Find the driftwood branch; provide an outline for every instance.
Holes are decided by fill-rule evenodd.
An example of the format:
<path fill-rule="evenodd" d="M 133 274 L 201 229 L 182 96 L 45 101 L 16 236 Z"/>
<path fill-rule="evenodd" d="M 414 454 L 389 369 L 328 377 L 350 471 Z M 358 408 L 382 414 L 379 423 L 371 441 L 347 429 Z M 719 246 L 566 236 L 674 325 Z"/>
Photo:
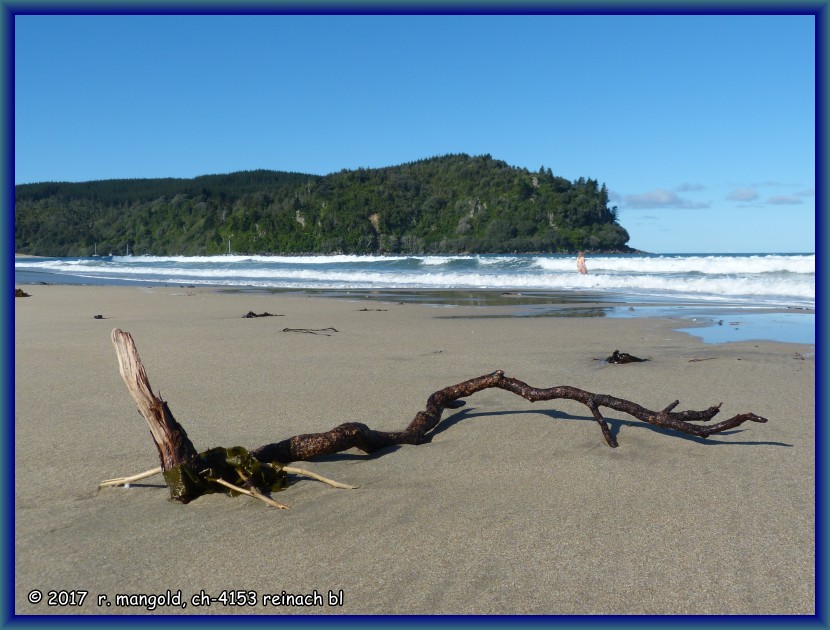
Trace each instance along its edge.
<path fill-rule="evenodd" d="M 165 402 L 153 393 L 131 335 L 115 328 L 112 332 L 112 338 L 118 361 L 120 373 L 141 414 L 148 423 L 154 442 L 158 450 L 163 472 L 178 465 L 191 462 L 198 458 L 198 453 L 189 439 L 183 427 L 176 421 Z"/>
<path fill-rule="evenodd" d="M 425 410 L 418 413 L 405 430 L 396 432 L 376 431 L 361 423 L 344 423 L 327 432 L 299 435 L 249 451 L 239 447 L 213 449 L 200 453 L 195 450 L 184 429 L 174 418 L 166 403 L 153 393 L 131 336 L 115 328 L 112 335 L 121 374 L 141 413 L 147 421 L 159 453 L 161 468 L 173 498 L 185 503 L 205 493 L 225 490 L 232 494 L 241 493 L 265 500 L 261 493 L 280 489 L 287 484 L 286 473 L 291 472 L 313 476 L 307 472 L 285 466 L 290 462 L 301 461 L 354 448 L 370 453 L 395 445 L 416 445 L 429 442 L 445 410 L 460 408 L 466 403 L 463 399 L 485 389 L 498 388 L 511 392 L 532 402 L 565 399 L 577 401 L 588 407 L 609 446 L 616 447 L 617 442 L 600 410 L 605 408 L 624 413 L 644 422 L 702 438 L 737 427 L 747 421 L 763 423 L 766 419 L 753 413 L 744 413 L 711 425 L 692 424 L 711 421 L 719 412 L 722 402 L 701 411 L 674 412 L 680 401 L 674 401 L 658 412 L 624 399 L 590 392 L 570 386 L 535 388 L 517 379 L 506 376 L 501 370 L 441 389 L 428 398 Z M 105 481 L 102 485 L 131 481 L 143 477 L 135 476 Z"/>
<path fill-rule="evenodd" d="M 707 422 L 720 412 L 721 403 L 702 411 L 672 412 L 680 401 L 675 401 L 660 411 L 653 411 L 627 400 L 603 394 L 597 394 L 569 386 L 560 386 L 548 388 L 535 388 L 517 379 L 505 376 L 502 370 L 441 389 L 430 396 L 425 410 L 419 413 L 405 430 L 398 432 L 376 431 L 361 423 L 345 423 L 327 432 L 301 435 L 254 450 L 252 454 L 262 461 L 301 461 L 355 447 L 369 453 L 394 445 L 410 444 L 415 445 L 427 442 L 431 439 L 430 433 L 440 422 L 444 409 L 461 407 L 466 403 L 461 399 L 488 388 L 502 388 L 533 402 L 560 399 L 575 400 L 586 405 L 599 425 L 607 444 L 613 448 L 618 445 L 600 411 L 601 406 L 625 413 L 650 424 L 705 438 L 712 434 L 734 428 L 747 421 L 766 422 L 764 418 L 751 413 L 741 414 L 713 425 L 695 425 L 694 421 Z"/>

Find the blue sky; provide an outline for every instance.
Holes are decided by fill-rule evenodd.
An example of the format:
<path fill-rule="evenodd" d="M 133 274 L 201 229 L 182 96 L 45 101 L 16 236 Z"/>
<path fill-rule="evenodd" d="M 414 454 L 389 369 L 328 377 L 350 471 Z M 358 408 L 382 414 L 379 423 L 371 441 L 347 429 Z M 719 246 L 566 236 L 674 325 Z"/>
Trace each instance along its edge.
<path fill-rule="evenodd" d="M 809 16 L 540 16 L 72 16 L 16 15 L 14 23 L 15 183 L 154 177 L 185 177 L 260 168 L 320 174 L 361 167 L 381 167 L 449 153 L 489 154 L 512 165 L 537 170 L 541 165 L 568 179 L 591 177 L 607 184 L 632 247 L 655 252 L 802 252 L 815 250 L 815 17 Z"/>

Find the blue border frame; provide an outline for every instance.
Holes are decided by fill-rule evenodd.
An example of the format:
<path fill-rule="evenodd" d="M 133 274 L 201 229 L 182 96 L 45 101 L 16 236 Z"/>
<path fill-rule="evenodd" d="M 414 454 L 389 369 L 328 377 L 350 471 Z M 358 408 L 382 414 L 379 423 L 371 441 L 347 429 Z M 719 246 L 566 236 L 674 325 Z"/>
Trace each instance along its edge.
<path fill-rule="evenodd" d="M 828 383 L 823 364 L 826 348 L 823 315 L 826 303 L 827 257 L 819 246 L 827 242 L 827 92 L 828 48 L 826 37 L 830 27 L 830 0 L 778 0 L 769 2 L 700 0 L 696 1 L 556 0 L 523 0 L 515 3 L 504 0 L 406 0 L 400 1 L 372 0 L 247 0 L 237 3 L 227 0 L 129 1 L 91 0 L 0 0 L 0 37 L 2 41 L 2 102 L 3 148 L 0 174 L 5 212 L 0 229 L 0 254 L 9 263 L 2 268 L 1 290 L 9 303 L 3 319 L 2 354 L 4 417 L 2 428 L 2 509 L 3 536 L 0 548 L 0 621 L 1 625 L 34 627 L 58 625 L 99 626 L 113 624 L 113 617 L 83 615 L 70 617 L 18 616 L 14 614 L 14 311 L 13 295 L 14 201 L 14 15 L 22 14 L 447 14 L 728 14 L 814 15 L 816 19 L 816 247 L 818 284 L 816 346 L 817 350 L 816 427 L 816 502 L 815 615 L 799 617 L 779 616 L 682 616 L 660 617 L 633 616 L 589 617 L 560 616 L 542 617 L 448 617 L 279 617 L 280 627 L 307 627 L 337 625 L 474 626 L 518 624 L 529 627 L 615 625 L 653 626 L 667 624 L 693 626 L 713 624 L 776 627 L 803 626 L 828 627 L 827 542 L 824 537 L 827 526 L 826 455 L 828 432 L 822 421 L 826 416 L 825 387 Z M 227 617 L 199 616 L 117 616 L 117 624 L 165 626 L 186 623 L 212 625 L 229 623 Z M 274 624 L 273 616 L 233 616 L 233 622 Z"/>
<path fill-rule="evenodd" d="M 0 473 L 4 480 L 0 511 L 2 538 L 0 545 L 0 559 L 2 566 L 0 581 L 0 622 L 4 623 L 8 620 L 7 604 L 13 601 L 14 577 L 13 553 L 14 545 L 14 393 L 14 317 L 13 290 L 14 218 L 12 210 L 14 202 L 13 122 L 14 118 L 13 101 L 8 95 L 13 92 L 13 18 L 4 4 L 0 16 L 0 36 L 5 44 L 2 56 L 2 77 L 3 95 L 1 108 L 2 116 L 2 157 L 0 161 L 0 182 L 2 186 L 2 207 L 10 209 L 4 213 L 0 235 L 0 255 L 10 263 L 3 266 L 0 272 L 0 289 L 7 302 L 2 321 L 3 334 L 0 346 L 2 364 L 0 374 L 12 376 L 2 379 L 4 386 L 2 395 L 5 402 L 2 427 L 3 463 Z"/>

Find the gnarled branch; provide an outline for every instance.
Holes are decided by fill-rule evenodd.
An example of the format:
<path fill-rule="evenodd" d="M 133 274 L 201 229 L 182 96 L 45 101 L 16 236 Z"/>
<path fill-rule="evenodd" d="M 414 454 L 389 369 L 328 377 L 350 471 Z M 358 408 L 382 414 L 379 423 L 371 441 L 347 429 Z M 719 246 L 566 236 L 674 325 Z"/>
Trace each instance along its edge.
<path fill-rule="evenodd" d="M 720 411 L 721 403 L 702 411 L 671 412 L 680 402 L 675 401 L 659 412 L 652 411 L 630 401 L 603 394 L 597 394 L 569 386 L 560 386 L 548 388 L 535 388 L 515 378 L 506 377 L 502 370 L 441 389 L 430 396 L 425 410 L 418 413 L 407 428 L 400 432 L 375 431 L 361 423 L 346 423 L 324 433 L 299 435 L 277 443 L 264 446 L 251 452 L 261 461 L 298 461 L 342 451 L 354 447 L 369 453 L 389 446 L 407 444 L 417 445 L 431 440 L 429 434 L 440 422 L 444 409 L 461 407 L 466 403 L 461 399 L 488 388 L 500 388 L 518 395 L 532 402 L 560 399 L 574 400 L 586 405 L 599 425 L 607 444 L 613 448 L 618 445 L 598 408 L 605 407 L 623 412 L 647 423 L 705 438 L 712 434 L 733 428 L 747 421 L 766 422 L 765 418 L 750 413 L 737 415 L 716 425 L 703 426 L 691 424 L 692 421 L 709 421 Z"/>
<path fill-rule="evenodd" d="M 604 394 L 597 394 L 570 386 L 535 388 L 517 379 L 508 377 L 500 370 L 441 389 L 428 398 L 425 410 L 419 412 L 402 432 L 375 431 L 362 423 L 345 423 L 325 432 L 299 435 L 249 451 L 239 447 L 227 449 L 219 448 L 197 453 L 180 424 L 174 419 L 166 403 L 152 392 L 131 336 L 115 328 L 112 334 L 122 376 L 140 411 L 147 421 L 159 452 L 163 472 L 174 499 L 186 503 L 202 494 L 222 489 L 254 495 L 260 492 L 281 489 L 286 483 L 286 464 L 356 448 L 369 453 L 394 445 L 418 445 L 429 441 L 445 410 L 458 408 L 466 404 L 463 399 L 485 389 L 498 388 L 511 392 L 532 402 L 565 399 L 577 401 L 587 406 L 600 428 L 607 444 L 615 448 L 617 444 L 599 408 L 603 407 L 622 412 L 647 423 L 703 438 L 738 426 L 747 421 L 764 423 L 767 419 L 752 413 L 744 413 L 712 425 L 699 425 L 692 422 L 708 422 L 718 414 L 722 403 L 701 411 L 673 412 L 680 402 L 673 402 L 660 411 L 653 411 L 627 400 Z"/>

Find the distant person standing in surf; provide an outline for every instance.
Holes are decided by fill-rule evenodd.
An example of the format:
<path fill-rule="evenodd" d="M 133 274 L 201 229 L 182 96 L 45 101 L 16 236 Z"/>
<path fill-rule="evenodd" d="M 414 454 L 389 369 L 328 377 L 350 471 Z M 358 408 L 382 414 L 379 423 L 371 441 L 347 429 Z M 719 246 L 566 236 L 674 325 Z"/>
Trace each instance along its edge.
<path fill-rule="evenodd" d="M 588 272 L 585 262 L 584 253 L 579 250 L 577 260 L 577 269 L 580 274 L 587 274 Z"/>

